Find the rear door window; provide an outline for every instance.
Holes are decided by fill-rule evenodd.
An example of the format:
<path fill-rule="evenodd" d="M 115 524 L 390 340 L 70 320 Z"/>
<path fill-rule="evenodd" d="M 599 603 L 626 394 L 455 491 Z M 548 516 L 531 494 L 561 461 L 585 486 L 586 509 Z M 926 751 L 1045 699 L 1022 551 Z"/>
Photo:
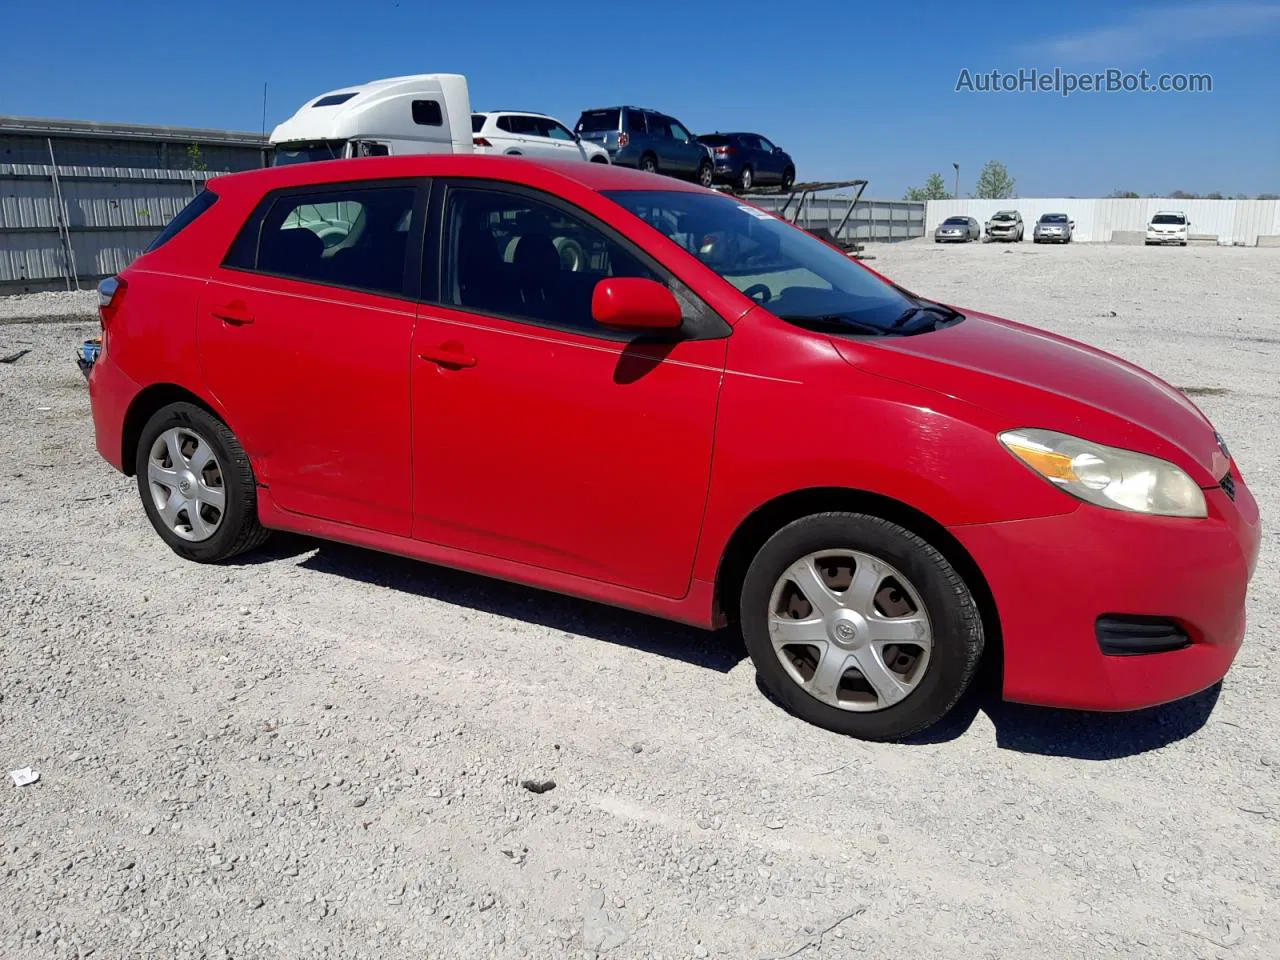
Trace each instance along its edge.
<path fill-rule="evenodd" d="M 628 130 L 631 134 L 653 132 L 650 123 L 650 116 L 641 110 L 626 110 Z"/>
<path fill-rule="evenodd" d="M 363 184 L 342 188 L 282 194 L 248 221 L 223 265 L 315 283 L 399 296 L 407 294 L 405 266 L 414 224 L 415 188 L 409 185 L 374 187 Z"/>

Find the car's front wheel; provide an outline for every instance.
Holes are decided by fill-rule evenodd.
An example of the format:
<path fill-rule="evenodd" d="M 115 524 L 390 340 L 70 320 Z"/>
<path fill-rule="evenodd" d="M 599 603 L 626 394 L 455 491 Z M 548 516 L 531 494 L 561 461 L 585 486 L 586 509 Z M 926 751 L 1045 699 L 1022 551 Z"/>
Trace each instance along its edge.
<path fill-rule="evenodd" d="M 255 474 L 246 453 L 225 423 L 201 407 L 187 403 L 173 403 L 156 412 L 143 427 L 135 454 L 136 480 L 144 508 L 156 532 L 180 557 L 206 563 L 219 562 L 260 545 L 270 533 L 258 523 Z"/>
<path fill-rule="evenodd" d="M 742 190 L 748 190 L 753 186 L 754 178 L 752 168 L 748 165 L 744 165 L 738 176 L 738 187 Z"/>
<path fill-rule="evenodd" d="M 834 512 L 808 516 L 783 527 L 764 544 L 747 571 L 740 598 L 740 621 L 747 647 L 764 688 L 785 708 L 806 721 L 836 732 L 872 740 L 900 739 L 934 724 L 950 711 L 973 679 L 985 642 L 981 617 L 970 588 L 943 554 L 917 534 L 885 519 L 865 514 Z"/>
<path fill-rule="evenodd" d="M 795 181 L 795 170 L 789 166 L 783 173 L 781 184 L 781 189 L 784 191 L 790 190 L 793 186 Z"/>

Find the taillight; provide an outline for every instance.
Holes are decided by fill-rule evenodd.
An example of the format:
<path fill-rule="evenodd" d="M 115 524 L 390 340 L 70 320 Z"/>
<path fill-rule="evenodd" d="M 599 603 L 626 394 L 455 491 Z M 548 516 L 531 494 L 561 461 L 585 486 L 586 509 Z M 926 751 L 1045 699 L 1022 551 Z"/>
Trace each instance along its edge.
<path fill-rule="evenodd" d="M 714 153 L 718 156 L 727 156 L 732 154 L 737 151 L 735 147 L 724 145 L 726 146 L 718 146 L 714 148 Z"/>
<path fill-rule="evenodd" d="M 104 331 L 118 310 L 127 289 L 127 283 L 122 277 L 112 276 L 104 279 L 98 285 L 98 303 L 101 325 Z"/>
<path fill-rule="evenodd" d="M 492 145 L 485 137 L 473 137 L 473 146 L 478 147 L 491 147 Z"/>
<path fill-rule="evenodd" d="M 618 144 L 621 149 L 628 146 L 630 140 L 629 133 L 623 132 L 619 134 L 618 140 Z"/>

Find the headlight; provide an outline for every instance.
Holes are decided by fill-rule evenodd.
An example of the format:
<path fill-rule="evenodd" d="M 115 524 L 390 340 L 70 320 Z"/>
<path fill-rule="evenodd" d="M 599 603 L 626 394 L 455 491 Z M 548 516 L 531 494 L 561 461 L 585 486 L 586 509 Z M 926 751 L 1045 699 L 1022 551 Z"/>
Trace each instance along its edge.
<path fill-rule="evenodd" d="M 1019 429 L 1000 434 L 999 439 L 1008 450 L 1038 474 L 1074 497 L 1102 507 L 1155 515 L 1201 518 L 1208 516 L 1204 493 L 1182 469 L 1164 460 L 1131 451 L 1114 448 L 1044 429 Z"/>

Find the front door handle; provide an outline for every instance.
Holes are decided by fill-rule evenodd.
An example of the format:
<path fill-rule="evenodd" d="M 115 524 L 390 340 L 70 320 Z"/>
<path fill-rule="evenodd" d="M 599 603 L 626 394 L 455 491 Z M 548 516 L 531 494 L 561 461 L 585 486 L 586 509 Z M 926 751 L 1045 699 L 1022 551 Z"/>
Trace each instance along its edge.
<path fill-rule="evenodd" d="M 213 306 L 210 310 L 212 316 L 232 325 L 239 326 L 253 323 L 255 318 L 244 301 L 237 300 L 227 303 Z"/>
<path fill-rule="evenodd" d="M 420 359 L 437 364 L 443 367 L 456 369 L 474 367 L 477 362 L 476 358 L 464 352 L 461 344 L 451 341 L 436 347 L 423 349 L 419 354 Z"/>

